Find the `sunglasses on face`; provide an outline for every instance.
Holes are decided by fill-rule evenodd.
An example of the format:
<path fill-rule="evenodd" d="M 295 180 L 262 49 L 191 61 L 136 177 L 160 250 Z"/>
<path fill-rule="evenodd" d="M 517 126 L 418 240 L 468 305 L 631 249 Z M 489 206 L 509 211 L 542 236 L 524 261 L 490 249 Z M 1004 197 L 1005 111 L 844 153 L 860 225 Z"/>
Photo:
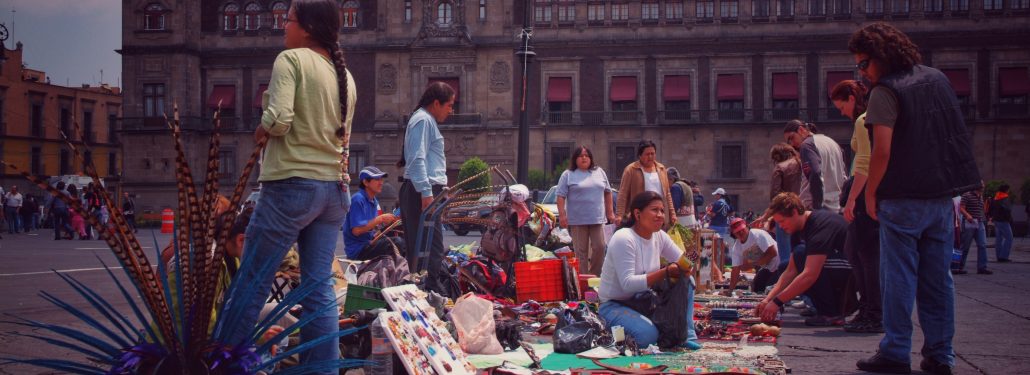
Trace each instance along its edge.
<path fill-rule="evenodd" d="M 860 61 L 856 64 L 857 69 L 865 71 L 869 66 L 870 64 L 870 59 L 867 58 Z"/>

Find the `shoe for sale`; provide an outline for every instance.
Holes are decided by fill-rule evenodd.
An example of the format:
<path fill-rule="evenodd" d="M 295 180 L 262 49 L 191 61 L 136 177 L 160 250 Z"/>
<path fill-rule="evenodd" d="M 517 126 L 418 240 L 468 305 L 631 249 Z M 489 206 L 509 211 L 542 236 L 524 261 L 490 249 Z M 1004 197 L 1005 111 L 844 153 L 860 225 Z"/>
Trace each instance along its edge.
<path fill-rule="evenodd" d="M 958 269 L 954 270 L 950 270 L 953 275 L 963 275 L 968 273 L 966 270 Z"/>
<path fill-rule="evenodd" d="M 800 312 L 799 315 L 805 317 L 814 317 L 816 314 L 815 310 L 810 308 L 806 308 L 806 309 Z"/>
<path fill-rule="evenodd" d="M 925 372 L 932 374 L 939 375 L 951 375 L 953 372 L 952 367 L 946 364 L 937 361 L 931 358 L 924 358 L 920 364 L 920 369 Z"/>
<path fill-rule="evenodd" d="M 859 370 L 871 372 L 901 374 L 908 374 L 912 372 L 909 364 L 895 361 L 885 358 L 878 353 L 867 359 L 860 360 L 855 364 Z"/>
<path fill-rule="evenodd" d="M 843 317 L 829 317 L 821 315 L 818 315 L 805 319 L 805 326 L 816 326 L 820 327 L 833 326 L 844 326 L 844 321 Z"/>
<path fill-rule="evenodd" d="M 1011 262 L 1011 260 L 1006 258 L 1007 259 L 997 259 L 997 262 L 1000 263 L 1007 263 Z"/>
<path fill-rule="evenodd" d="M 977 274 L 989 275 L 993 274 L 993 271 L 991 271 L 985 268 L 986 269 L 979 269 L 977 272 Z"/>

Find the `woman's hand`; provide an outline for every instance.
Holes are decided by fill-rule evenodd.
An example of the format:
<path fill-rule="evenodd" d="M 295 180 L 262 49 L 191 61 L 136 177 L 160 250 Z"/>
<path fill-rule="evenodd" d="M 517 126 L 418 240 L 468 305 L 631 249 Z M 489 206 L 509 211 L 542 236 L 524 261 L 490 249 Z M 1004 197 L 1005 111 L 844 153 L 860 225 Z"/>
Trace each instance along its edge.
<path fill-rule="evenodd" d="M 847 222 L 853 222 L 855 218 L 855 213 L 854 215 L 855 207 L 856 203 L 854 199 L 848 199 L 845 206 L 843 210 L 843 215 Z"/>
<path fill-rule="evenodd" d="M 559 223 L 560 227 L 563 228 L 568 228 L 568 220 L 567 215 L 562 215 L 564 216 L 560 216 Z"/>
<path fill-rule="evenodd" d="M 877 210 L 878 208 L 876 199 L 875 190 L 867 189 L 865 198 L 866 202 L 866 209 L 867 213 L 873 220 L 878 221 L 878 214 Z"/>
<path fill-rule="evenodd" d="M 666 273 L 671 277 L 677 277 L 681 276 L 681 270 L 678 265 L 677 263 L 670 263 L 670 264 L 666 266 Z"/>

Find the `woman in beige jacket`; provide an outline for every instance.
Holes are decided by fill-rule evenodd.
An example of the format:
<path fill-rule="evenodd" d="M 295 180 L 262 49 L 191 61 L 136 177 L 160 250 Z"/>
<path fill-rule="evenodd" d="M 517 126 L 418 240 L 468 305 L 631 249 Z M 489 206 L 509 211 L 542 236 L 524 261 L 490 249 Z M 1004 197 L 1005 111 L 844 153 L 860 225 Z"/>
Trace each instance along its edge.
<path fill-rule="evenodd" d="M 617 214 L 620 218 L 626 215 L 630 203 L 637 194 L 646 191 L 653 191 L 661 195 L 665 203 L 663 207 L 665 214 L 665 224 L 662 229 L 669 229 L 677 220 L 675 213 L 668 207 L 673 207 L 670 189 L 670 183 L 668 179 L 666 167 L 662 164 L 656 161 L 656 146 L 653 141 L 648 140 L 639 142 L 637 149 L 638 161 L 629 164 L 623 171 L 618 197 Z"/>

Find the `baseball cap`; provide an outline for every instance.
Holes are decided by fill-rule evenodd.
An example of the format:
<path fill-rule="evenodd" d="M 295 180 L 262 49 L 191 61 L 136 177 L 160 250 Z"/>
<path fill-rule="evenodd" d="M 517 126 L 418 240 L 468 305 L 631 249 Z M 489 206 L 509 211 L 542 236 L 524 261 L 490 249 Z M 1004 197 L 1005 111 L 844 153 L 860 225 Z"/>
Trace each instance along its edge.
<path fill-rule="evenodd" d="M 359 178 L 363 180 L 368 179 L 376 179 L 383 178 L 388 176 L 388 174 L 382 171 L 374 166 L 367 166 L 361 170 L 359 174 Z"/>
<path fill-rule="evenodd" d="M 726 193 L 724 189 L 720 187 L 721 188 L 717 188 L 712 194 L 713 195 L 719 194 L 720 195 L 726 195 Z"/>
<path fill-rule="evenodd" d="M 741 218 L 735 218 L 730 221 L 730 231 L 733 232 L 747 227 L 747 224 L 745 220 Z"/>

